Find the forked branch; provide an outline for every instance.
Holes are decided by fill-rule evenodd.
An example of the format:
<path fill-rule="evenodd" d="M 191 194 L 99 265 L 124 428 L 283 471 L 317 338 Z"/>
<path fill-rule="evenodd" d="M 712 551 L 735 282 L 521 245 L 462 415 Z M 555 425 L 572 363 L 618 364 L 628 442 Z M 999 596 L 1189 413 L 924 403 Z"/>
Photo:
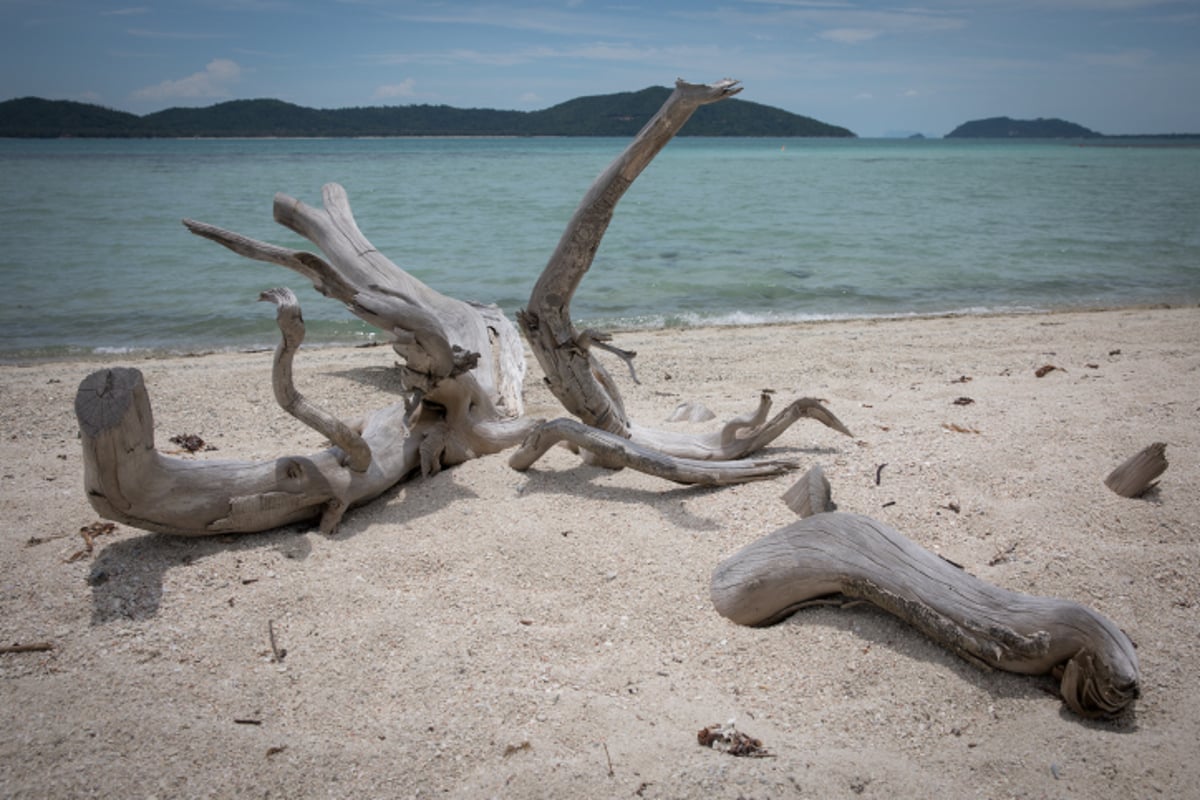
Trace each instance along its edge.
<path fill-rule="evenodd" d="M 713 461 L 670 457 L 620 436 L 585 425 L 573 419 L 560 418 L 542 424 L 535 429 L 510 458 L 509 465 L 519 471 L 526 471 L 553 446 L 564 442 L 591 453 L 607 464 L 617 463 L 644 473 L 682 484 L 697 485 L 725 485 L 775 477 L 798 468 L 796 462 L 784 460 L 749 460 Z"/>
<path fill-rule="evenodd" d="M 294 386 L 292 367 L 295 352 L 304 339 L 305 331 L 298 301 L 292 291 L 284 286 L 262 292 L 260 300 L 272 302 L 277 306 L 277 322 L 282 334 L 274 356 L 273 385 L 274 394 L 280 407 L 314 430 L 326 437 L 346 453 L 345 463 L 354 472 L 364 472 L 371 463 L 371 449 L 362 436 L 342 421 L 307 400 Z"/>
<path fill-rule="evenodd" d="M 586 425 L 628 440 L 638 449 L 587 447 L 591 461 L 613 468 L 630 467 L 663 474 L 670 459 L 685 460 L 672 470 L 675 480 L 700 483 L 731 482 L 733 474 L 761 475 L 760 468 L 732 469 L 730 463 L 762 449 L 800 418 L 811 417 L 842 433 L 850 434 L 838 418 L 810 397 L 797 400 L 767 423 L 770 400 L 764 393 L 757 410 L 736 419 L 714 434 L 699 436 L 660 431 L 637 425 L 628 417 L 619 390 L 609 373 L 592 352 L 593 348 L 611 349 L 608 335 L 591 330 L 577 331 L 571 318 L 569 304 L 590 266 L 619 201 L 631 184 L 700 106 L 728 98 L 740 91 L 736 81 L 726 79 L 710 85 L 689 84 L 681 80 L 657 114 L 642 129 L 622 154 L 598 177 L 581 202 L 532 291 L 526 310 L 518 313 L 518 322 L 545 374 L 548 386 L 564 407 Z M 695 462 L 706 460 L 727 462 L 709 469 Z M 632 370 L 632 353 L 618 351 Z M 631 453 L 656 453 L 653 459 Z M 553 435 L 563 437 L 567 428 L 562 428 Z"/>

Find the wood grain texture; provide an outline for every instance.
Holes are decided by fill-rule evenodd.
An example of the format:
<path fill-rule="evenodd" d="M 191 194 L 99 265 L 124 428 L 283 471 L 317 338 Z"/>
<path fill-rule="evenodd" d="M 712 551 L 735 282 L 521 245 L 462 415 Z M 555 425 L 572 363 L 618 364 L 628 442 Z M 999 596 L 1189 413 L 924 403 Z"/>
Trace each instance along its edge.
<path fill-rule="evenodd" d="M 814 601 L 838 596 L 851 600 L 866 600 L 904 620 L 938 643 L 979 665 L 1025 674 L 1051 673 L 1060 678 L 1061 695 L 1071 709 L 1085 716 L 1107 716 L 1122 711 L 1138 697 L 1140 676 L 1133 642 L 1110 620 L 1097 612 L 1073 601 L 1024 594 L 997 587 L 968 574 L 888 526 L 865 516 L 831 511 L 810 516 L 753 542 L 724 560 L 711 575 L 710 595 L 718 613 L 741 625 L 759 626 L 774 624 Z"/>
<path fill-rule="evenodd" d="M 1158 442 L 1146 447 L 1114 469 L 1105 479 L 1106 486 L 1119 495 L 1130 498 L 1139 497 L 1157 486 L 1157 479 L 1167 468 L 1168 464 L 1165 454 L 1166 443 Z"/>

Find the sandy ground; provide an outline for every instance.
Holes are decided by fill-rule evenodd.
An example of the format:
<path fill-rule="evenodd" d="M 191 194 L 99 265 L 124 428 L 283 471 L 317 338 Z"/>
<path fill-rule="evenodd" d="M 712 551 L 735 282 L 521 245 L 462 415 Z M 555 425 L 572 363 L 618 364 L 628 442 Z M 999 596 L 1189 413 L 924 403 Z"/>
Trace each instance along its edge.
<path fill-rule="evenodd" d="M 987 581 L 1018 591 L 1069 598 L 1093 607 L 1119 624 L 1139 646 L 1143 693 L 1134 710 L 1113 721 L 1084 721 L 1063 707 L 1053 679 L 980 671 L 879 610 L 810 608 L 769 629 L 740 628 L 716 614 L 707 595 L 711 571 L 730 552 L 795 519 L 780 499 L 794 476 L 716 490 L 681 487 L 642 474 L 596 470 L 559 447 L 524 474 L 496 455 L 411 483 L 352 513 L 333 537 L 299 527 L 250 536 L 183 540 L 118 526 L 86 554 L 79 529 L 98 520 L 84 497 L 73 398 L 78 382 L 99 362 L 0 366 L 1 463 L 0 645 L 48 643 L 49 651 L 0 654 L 0 794 L 9 797 L 631 797 L 662 798 L 1195 797 L 1200 789 L 1200 588 L 1200 310 L 1192 308 L 815 324 L 623 334 L 616 344 L 638 350 L 640 386 L 623 383 L 631 415 L 647 424 L 700 430 L 713 425 L 664 422 L 679 401 L 701 400 L 722 419 L 752 408 L 760 389 L 823 398 L 854 432 L 852 439 L 805 420 L 781 437 L 767 454 L 824 466 L 840 508 L 876 516 Z M 271 401 L 268 353 L 120 360 L 145 372 L 163 450 L 174 434 L 193 433 L 220 449 L 203 457 L 262 459 L 324 446 Z M 347 417 L 391 402 L 390 349 L 305 350 L 298 360 L 298 382 L 308 395 Z M 1121 461 L 1154 441 L 1166 442 L 1170 466 L 1154 494 L 1136 501 L 1116 496 L 1101 481 Z M 732 719 L 774 756 L 740 759 L 698 746 L 697 731 Z M 533 415 L 558 415 L 549 395 L 531 377 L 528 400 Z"/>

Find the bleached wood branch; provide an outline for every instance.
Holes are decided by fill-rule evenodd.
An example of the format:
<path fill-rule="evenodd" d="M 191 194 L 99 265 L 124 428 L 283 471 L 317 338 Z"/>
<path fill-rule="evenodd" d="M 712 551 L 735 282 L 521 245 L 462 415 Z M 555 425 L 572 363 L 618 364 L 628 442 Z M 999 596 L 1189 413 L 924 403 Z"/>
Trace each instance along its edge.
<path fill-rule="evenodd" d="M 533 289 L 527 307 L 518 314 L 518 323 L 545 373 L 548 386 L 566 409 L 587 425 L 626 439 L 667 459 L 711 460 L 727 462 L 743 458 L 766 446 L 797 420 L 807 416 L 848 435 L 850 431 L 830 412 L 808 397 L 794 402 L 768 423 L 765 419 L 771 400 L 764 395 L 756 411 L 734 420 L 715 434 L 700 436 L 661 431 L 641 426 L 629 419 L 618 387 L 592 350 L 612 338 L 592 330 L 577 331 L 570 316 L 570 302 L 592 262 L 619 200 L 642 171 L 701 106 L 731 97 L 740 91 L 737 81 L 726 79 L 707 86 L 677 81 L 675 90 L 630 144 L 597 178 L 579 205 Z M 592 462 L 615 468 L 644 463 L 661 463 L 617 457 L 609 460 L 597 449 L 588 450 Z M 698 482 L 721 481 L 725 478 L 706 475 L 702 466 L 693 465 L 678 473 L 694 476 Z M 632 367 L 632 353 L 620 351 L 621 356 Z M 716 468 L 728 475 L 728 466 Z"/>
<path fill-rule="evenodd" d="M 745 459 L 725 461 L 701 460 L 665 456 L 657 451 L 615 434 L 585 425 L 573 419 L 560 418 L 539 425 L 510 457 L 509 464 L 518 471 L 526 471 L 555 444 L 568 443 L 595 456 L 606 465 L 616 464 L 678 483 L 696 485 L 726 485 L 774 477 L 798 468 L 796 462 L 784 460 L 753 460 Z"/>
<path fill-rule="evenodd" d="M 807 498 L 796 507 L 818 512 L 745 546 L 720 563 L 711 577 L 710 596 L 718 612 L 739 625 L 771 626 L 810 604 L 828 604 L 829 598 L 867 601 L 902 619 L 942 646 L 981 666 L 1025 674 L 1050 673 L 1059 678 L 1061 695 L 1071 709 L 1084 716 L 1105 716 L 1121 712 L 1139 696 L 1140 676 L 1136 651 L 1128 636 L 1104 615 L 1070 600 L 1035 596 L 1003 589 L 978 579 L 926 549 L 884 523 L 859 515 L 821 510 L 833 506 L 819 474 L 808 473 L 792 495 Z"/>

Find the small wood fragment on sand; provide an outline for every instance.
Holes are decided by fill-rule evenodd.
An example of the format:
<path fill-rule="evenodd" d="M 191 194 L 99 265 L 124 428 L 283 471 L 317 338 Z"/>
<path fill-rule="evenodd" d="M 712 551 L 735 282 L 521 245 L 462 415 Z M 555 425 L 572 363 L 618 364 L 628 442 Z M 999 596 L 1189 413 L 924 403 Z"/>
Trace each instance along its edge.
<path fill-rule="evenodd" d="M 269 641 L 272 654 L 272 660 L 276 663 L 281 663 L 287 654 L 286 647 L 282 649 L 278 647 L 273 625 L 273 620 L 268 620 L 268 629 Z"/>
<path fill-rule="evenodd" d="M 1158 485 L 1157 478 L 1166 470 L 1168 463 L 1165 454 L 1166 443 L 1158 442 L 1148 446 L 1121 464 L 1108 475 L 1104 482 L 1112 491 L 1124 497 L 1133 498 L 1141 496 Z"/>
<path fill-rule="evenodd" d="M 43 652 L 52 650 L 54 646 L 49 642 L 34 642 L 25 644 L 16 644 L 5 646 L 0 646 L 0 654 L 14 654 L 34 652 Z"/>
<path fill-rule="evenodd" d="M 786 506 L 800 517 L 805 518 L 817 513 L 836 510 L 837 506 L 832 500 L 831 486 L 820 465 L 815 465 L 782 496 Z"/>

